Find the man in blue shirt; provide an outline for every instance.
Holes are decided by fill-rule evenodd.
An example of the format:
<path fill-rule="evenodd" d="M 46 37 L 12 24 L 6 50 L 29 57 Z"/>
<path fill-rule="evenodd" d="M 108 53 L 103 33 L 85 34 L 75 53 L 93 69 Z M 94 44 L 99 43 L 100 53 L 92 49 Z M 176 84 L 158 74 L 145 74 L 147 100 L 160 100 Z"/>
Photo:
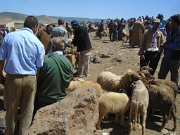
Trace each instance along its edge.
<path fill-rule="evenodd" d="M 166 43 L 164 45 L 164 56 L 162 60 L 160 70 L 158 76 L 159 79 L 165 79 L 169 71 L 171 72 L 171 81 L 173 81 L 178 85 L 179 74 L 178 69 L 179 71 L 180 55 L 180 14 L 176 15 L 175 15 L 170 18 L 170 23 L 171 29 L 167 36 Z"/>
<path fill-rule="evenodd" d="M 37 30 L 38 26 L 38 20 L 33 16 L 28 16 L 25 20 L 24 24 L 24 28 L 18 31 L 12 32 L 6 35 L 2 44 L 0 47 L 0 81 L 2 77 L 2 73 L 3 67 L 6 74 L 6 78 L 4 94 L 4 104 L 6 112 L 6 128 L 5 135 L 13 135 L 15 131 L 14 130 L 19 120 L 19 135 L 26 135 L 25 131 L 27 131 L 27 129 L 30 125 L 32 120 L 32 116 L 34 108 L 34 102 L 36 90 L 36 75 L 38 68 L 43 66 L 44 56 L 45 53 L 43 44 L 39 40 L 34 34 Z"/>

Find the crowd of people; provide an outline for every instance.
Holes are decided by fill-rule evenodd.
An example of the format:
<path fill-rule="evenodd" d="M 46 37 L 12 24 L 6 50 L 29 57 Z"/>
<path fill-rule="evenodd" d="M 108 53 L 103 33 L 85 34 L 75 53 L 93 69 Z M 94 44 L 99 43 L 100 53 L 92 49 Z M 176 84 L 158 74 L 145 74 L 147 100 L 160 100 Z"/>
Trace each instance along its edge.
<path fill-rule="evenodd" d="M 63 19 L 58 19 L 58 25 L 50 24 L 38 30 L 38 20 L 33 16 L 28 16 L 24 22 L 24 27 L 17 31 L 11 32 L 1 37 L 0 54 L 0 83 L 4 77 L 3 70 L 6 74 L 6 77 L 4 95 L 4 108 L 6 111 L 6 118 L 5 116 L 6 126 L 5 135 L 13 135 L 16 131 L 20 135 L 26 135 L 26 130 L 31 124 L 33 116 L 38 109 L 61 100 L 67 95 L 67 89 L 74 76 L 89 76 L 89 68 L 90 54 L 92 47 L 88 32 L 90 32 L 90 27 L 93 23 L 89 23 L 88 26 L 79 24 L 81 23 L 76 20 L 72 20 L 71 23 L 65 23 Z M 96 23 L 98 28 L 96 32 L 97 36 L 101 39 L 105 27 L 109 29 L 109 41 L 118 41 L 123 40 L 123 30 L 127 27 L 129 30 L 129 43 L 132 47 L 136 46 L 140 47 L 138 54 L 140 57 L 140 67 L 147 66 L 151 67 L 153 69 L 152 76 L 155 72 L 161 56 L 163 52 L 164 54 L 160 67 L 160 70 L 157 77 L 164 80 L 170 70 L 171 76 L 171 80 L 175 82 L 178 86 L 179 79 L 180 51 L 180 14 L 171 16 L 165 24 L 163 19 L 163 15 L 159 14 L 155 19 L 152 17 L 139 17 L 138 19 L 132 18 L 128 20 L 123 19 L 116 19 L 114 20 L 108 19 L 105 23 L 103 19 L 100 23 Z M 77 73 L 72 65 L 66 56 L 66 47 L 76 48 L 78 62 Z M 71 41 L 67 39 L 72 38 Z"/>

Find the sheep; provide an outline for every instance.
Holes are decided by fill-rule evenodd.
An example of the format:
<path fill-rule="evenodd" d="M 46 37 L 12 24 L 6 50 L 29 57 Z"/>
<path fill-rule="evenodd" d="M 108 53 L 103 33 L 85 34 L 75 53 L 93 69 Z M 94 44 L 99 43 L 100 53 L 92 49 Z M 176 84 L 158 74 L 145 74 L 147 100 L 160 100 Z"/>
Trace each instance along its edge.
<path fill-rule="evenodd" d="M 177 91 L 178 87 L 175 82 L 168 80 L 160 79 L 156 79 L 151 81 L 148 83 L 152 84 L 164 87 L 167 87 L 172 93 L 173 94 L 174 94 L 175 99 L 177 95 Z"/>
<path fill-rule="evenodd" d="M 161 131 L 165 126 L 166 122 L 166 116 L 168 116 L 170 112 L 173 118 L 174 126 L 172 130 L 175 131 L 176 129 L 176 122 L 175 105 L 175 98 L 173 92 L 168 89 L 165 88 L 167 87 L 157 86 L 159 85 L 154 85 L 150 84 L 148 89 L 149 93 L 149 108 L 152 110 L 157 109 L 161 111 L 163 118 L 163 122 L 159 130 Z"/>
<path fill-rule="evenodd" d="M 133 125 L 135 130 L 135 125 L 137 121 L 137 117 L 138 118 L 140 118 L 140 115 L 142 115 L 142 135 L 146 134 L 145 133 L 145 125 L 147 113 L 147 109 L 149 104 L 149 94 L 147 89 L 143 82 L 140 80 L 141 78 L 139 74 L 135 71 L 129 70 L 121 77 L 121 79 L 119 83 L 119 87 L 122 89 L 126 89 L 129 97 L 130 97 L 131 101 L 129 117 L 129 122 L 130 124 L 129 129 L 129 133 L 130 135 L 133 127 Z M 138 120 L 139 122 L 140 120 L 138 119 Z"/>
<path fill-rule="evenodd" d="M 149 66 L 145 66 L 141 68 L 139 72 L 138 70 L 137 73 L 142 77 L 141 79 L 148 88 L 149 83 L 150 84 L 152 84 L 164 87 L 166 87 L 173 92 L 176 99 L 177 91 L 178 87 L 177 87 L 176 83 L 173 82 L 169 80 L 159 79 L 155 79 L 155 77 L 151 74 L 152 68 L 148 67 Z"/>
<path fill-rule="evenodd" d="M 99 118 L 96 126 L 98 130 L 102 128 L 100 126 L 101 122 L 105 116 L 109 113 L 116 113 L 116 122 L 118 122 L 120 116 L 121 120 L 120 118 L 120 124 L 123 125 L 124 125 L 124 116 L 125 112 L 129 109 L 130 104 L 129 97 L 124 93 L 108 92 L 107 93 L 103 93 L 99 98 Z"/>
<path fill-rule="evenodd" d="M 143 78 L 141 79 L 143 81 L 142 79 L 144 79 L 147 81 L 153 80 L 156 78 L 150 73 L 154 70 L 153 69 L 147 66 L 142 67 L 139 71 L 136 72 Z"/>
<path fill-rule="evenodd" d="M 86 87 L 91 87 L 95 88 L 97 97 L 100 97 L 103 92 L 102 88 L 101 87 L 98 83 L 91 81 L 71 81 L 67 90 L 68 94 L 69 93 L 79 88 Z"/>
<path fill-rule="evenodd" d="M 131 100 L 130 110 L 129 119 L 130 124 L 129 131 L 129 135 L 130 135 L 133 127 L 133 125 L 135 130 L 135 125 L 137 121 L 137 118 L 141 118 L 140 117 L 141 114 L 142 118 L 142 135 L 146 134 L 145 133 L 145 129 L 147 113 L 147 109 L 149 104 L 149 94 L 147 89 L 143 82 L 140 80 L 133 82 L 133 90 Z M 138 119 L 139 124 L 140 122 L 140 120 Z"/>
<path fill-rule="evenodd" d="M 106 71 L 104 71 L 100 73 L 97 77 L 97 83 L 99 83 L 102 87 L 103 89 L 111 91 L 116 92 L 119 90 L 119 82 L 121 78 L 121 76 L 119 76 L 110 72 Z"/>
<path fill-rule="evenodd" d="M 168 80 L 160 79 L 155 79 L 150 73 L 150 68 L 146 67 L 144 67 L 138 72 L 141 77 L 142 77 L 142 81 L 144 82 L 148 89 L 149 93 L 149 97 L 150 101 L 149 106 L 149 114 L 152 118 L 155 109 L 160 110 L 163 116 L 163 122 L 161 128 L 158 130 L 162 130 L 164 128 L 167 118 L 166 120 L 167 115 L 169 118 L 169 115 L 172 116 L 174 123 L 174 128 L 171 130 L 176 130 L 176 120 L 175 115 L 176 109 L 175 100 L 177 93 L 177 85 L 173 82 Z"/>

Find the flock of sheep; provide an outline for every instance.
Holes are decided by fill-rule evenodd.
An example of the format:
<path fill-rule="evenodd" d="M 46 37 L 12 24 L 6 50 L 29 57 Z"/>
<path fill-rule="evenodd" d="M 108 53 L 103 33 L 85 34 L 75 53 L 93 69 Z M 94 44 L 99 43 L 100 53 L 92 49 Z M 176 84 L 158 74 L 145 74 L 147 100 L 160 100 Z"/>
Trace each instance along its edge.
<path fill-rule="evenodd" d="M 96 125 L 97 129 L 101 129 L 101 123 L 105 116 L 108 116 L 108 113 L 116 113 L 116 119 L 115 117 L 116 122 L 120 122 L 121 126 L 125 126 L 124 119 L 126 114 L 128 114 L 128 131 L 129 135 L 130 135 L 132 130 L 136 128 L 136 124 L 140 124 L 142 127 L 142 135 L 146 134 L 145 133 L 146 121 L 146 116 L 153 117 L 155 109 L 161 112 L 163 119 L 162 125 L 159 130 L 160 132 L 165 126 L 166 122 L 172 118 L 174 123 L 173 130 L 174 132 L 176 129 L 176 109 L 175 100 L 177 93 L 177 87 L 175 83 L 171 81 L 166 80 L 156 79 L 150 73 L 151 69 L 148 67 L 143 67 L 141 70 L 137 71 L 128 70 L 124 75 L 120 76 L 107 71 L 104 71 L 97 76 L 97 82 L 87 81 L 72 81 L 69 86 L 68 91 L 69 92 L 81 87 L 93 87 L 96 91 L 98 97 L 99 103 L 99 119 Z"/>

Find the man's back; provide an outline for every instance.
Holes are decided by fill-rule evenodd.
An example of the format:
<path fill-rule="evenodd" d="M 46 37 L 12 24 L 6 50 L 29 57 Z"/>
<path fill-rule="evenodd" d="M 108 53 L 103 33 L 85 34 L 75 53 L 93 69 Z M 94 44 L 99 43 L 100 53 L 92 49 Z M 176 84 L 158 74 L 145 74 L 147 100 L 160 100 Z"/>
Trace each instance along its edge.
<path fill-rule="evenodd" d="M 54 55 L 47 58 L 45 59 L 44 63 L 43 68 L 41 68 L 38 80 L 37 93 L 37 101 L 41 103 L 43 103 L 50 104 L 58 101 L 64 98 L 67 94 L 66 90 L 69 84 L 72 79 L 73 75 L 73 69 L 72 65 L 68 59 L 65 56 L 61 55 Z"/>
<path fill-rule="evenodd" d="M 79 26 L 78 29 L 74 30 L 74 38 L 72 42 L 76 47 L 77 45 L 77 50 L 78 52 L 91 49 L 92 48 L 88 32 L 86 27 L 82 26 Z"/>
<path fill-rule="evenodd" d="M 7 59 L 6 60 L 5 71 L 10 74 L 22 74 L 26 75 L 28 74 L 35 75 L 36 73 L 37 67 L 41 67 L 43 63 L 44 51 L 44 48 L 41 42 L 40 42 L 29 28 L 23 28 L 22 30 L 9 33 L 4 39 L 4 41 L 1 47 L 2 47 L 0 57 L 3 60 Z"/>

